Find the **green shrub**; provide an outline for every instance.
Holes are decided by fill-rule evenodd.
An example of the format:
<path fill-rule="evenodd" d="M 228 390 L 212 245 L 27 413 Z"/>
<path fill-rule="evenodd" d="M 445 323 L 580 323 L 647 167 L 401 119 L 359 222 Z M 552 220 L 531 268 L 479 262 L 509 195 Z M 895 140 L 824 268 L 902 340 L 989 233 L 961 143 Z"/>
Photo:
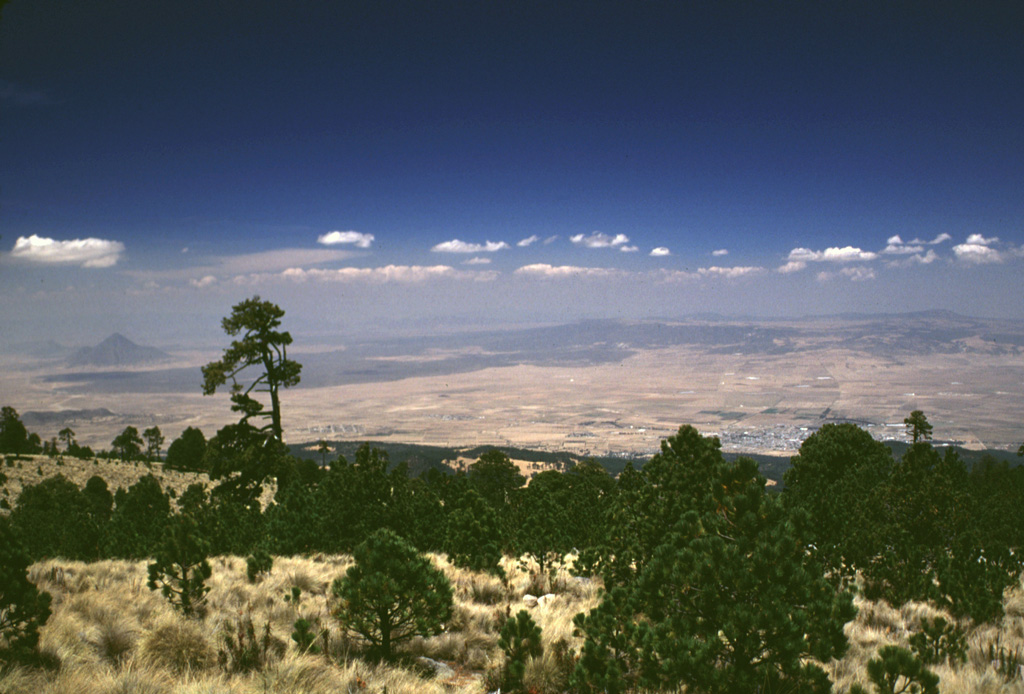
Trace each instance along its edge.
<path fill-rule="evenodd" d="M 205 596 L 209 589 L 205 584 L 206 579 L 210 578 L 212 571 L 207 559 L 208 545 L 197 531 L 197 524 L 188 514 L 175 516 L 157 550 L 154 563 L 148 566 L 149 577 L 148 586 L 151 590 L 159 589 L 168 600 L 187 617 L 191 617 L 203 607 Z"/>
<path fill-rule="evenodd" d="M 453 564 L 457 566 L 475 571 L 484 571 L 502 577 L 503 571 L 499 563 L 502 557 L 501 545 L 502 535 L 497 512 L 474 489 L 469 489 L 458 502 L 456 507 L 449 515 L 447 521 L 444 546 Z"/>
<path fill-rule="evenodd" d="M 516 689 L 522 686 L 528 656 L 535 658 L 542 654 L 541 631 L 526 610 L 521 610 L 515 617 L 507 620 L 501 630 L 498 644 L 504 652 L 506 656 L 503 687 L 511 689 Z"/>
<path fill-rule="evenodd" d="M 273 562 L 273 558 L 263 547 L 258 547 L 246 558 L 247 572 L 247 578 L 250 583 L 255 583 L 260 580 L 272 571 Z"/>
<path fill-rule="evenodd" d="M 100 525 L 92 514 L 90 500 L 75 484 L 62 475 L 58 474 L 33 485 L 26 485 L 19 494 L 11 518 L 12 530 L 16 533 L 33 559 L 56 557 L 87 560 L 94 559 L 99 555 Z M 61 509 L 58 514 L 53 509 Z"/>
<path fill-rule="evenodd" d="M 939 677 L 926 668 L 924 663 L 909 650 L 889 645 L 880 649 L 877 658 L 870 660 L 867 666 L 869 677 L 874 684 L 878 694 L 938 694 Z"/>
<path fill-rule="evenodd" d="M 965 631 L 954 623 L 948 623 L 943 617 L 937 617 L 933 620 L 921 619 L 921 631 L 910 636 L 909 640 L 912 650 L 924 663 L 929 665 L 947 662 L 951 665 L 961 664 L 967 660 L 967 644 Z"/>
<path fill-rule="evenodd" d="M 717 438 L 703 437 L 693 427 L 682 427 L 646 465 L 630 491 L 620 493 L 622 526 L 603 571 L 608 590 L 599 606 L 573 620 L 584 641 L 573 678 L 575 686 L 586 692 L 620 692 L 632 689 L 672 690 L 686 684 L 688 690 L 723 694 L 740 691 L 829 691 L 830 681 L 819 664 L 842 657 L 848 646 L 843 626 L 857 614 L 849 593 L 838 591 L 824 579 L 799 530 L 805 522 L 785 510 L 777 496 L 766 494 L 764 480 L 752 459 L 723 460 Z"/>
<path fill-rule="evenodd" d="M 360 636 L 370 645 L 370 656 L 391 659 L 395 646 L 416 636 L 432 636 L 441 632 L 452 615 L 453 595 L 449 580 L 409 543 L 390 530 L 382 529 L 370 535 L 354 552 L 355 563 L 344 576 L 333 581 L 332 592 L 339 601 L 335 614 L 345 629 Z"/>
<path fill-rule="evenodd" d="M 291 637 L 300 651 L 313 654 L 325 653 L 329 651 L 330 639 L 329 629 L 322 627 L 319 617 L 314 617 L 311 621 L 304 617 L 294 621 Z"/>

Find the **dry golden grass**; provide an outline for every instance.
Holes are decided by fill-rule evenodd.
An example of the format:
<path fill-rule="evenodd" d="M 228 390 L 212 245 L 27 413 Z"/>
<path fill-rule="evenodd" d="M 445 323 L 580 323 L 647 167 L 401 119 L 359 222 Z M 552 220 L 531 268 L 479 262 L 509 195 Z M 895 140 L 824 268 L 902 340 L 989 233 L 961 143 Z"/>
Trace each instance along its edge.
<path fill-rule="evenodd" d="M 942 664 L 929 666 L 940 678 L 940 691 L 944 694 L 1024 694 L 1024 682 L 1020 675 L 1009 680 L 1000 675 L 989 657 L 989 646 L 993 645 L 1024 654 L 1024 585 L 1019 585 L 1007 592 L 1004 602 L 1006 615 L 998 623 L 976 626 L 960 623 L 967 631 L 968 654 L 965 664 Z M 859 610 L 856 619 L 846 625 L 845 631 L 851 645 L 845 657 L 826 666 L 835 685 L 834 691 L 841 694 L 858 682 L 869 691 L 873 691 L 866 669 L 867 664 L 882 646 L 893 645 L 909 648 L 909 636 L 919 629 L 922 619 L 944 618 L 949 622 L 956 622 L 951 615 L 926 603 L 909 602 L 897 609 L 882 601 L 874 602 L 859 597 L 854 600 Z"/>
<path fill-rule="evenodd" d="M 70 691 L 92 694 L 121 692 L 167 694 L 295 692 L 426 692 L 472 694 L 484 691 L 483 675 L 502 666 L 504 657 L 497 644 L 499 628 L 508 614 L 523 608 L 523 590 L 535 581 L 529 564 L 507 559 L 508 580 L 453 567 L 444 555 L 431 555 L 432 561 L 447 573 L 455 590 L 455 613 L 446 631 L 436 637 L 415 639 L 406 649 L 405 658 L 395 665 L 373 665 L 360 660 L 360 648 L 332 618 L 330 584 L 352 564 L 351 557 L 318 554 L 310 557 L 276 557 L 272 571 L 257 583 L 248 583 L 244 558 L 214 556 L 205 609 L 200 619 L 186 620 L 159 595 L 146 587 L 146 562 L 102 561 L 91 563 L 56 560 L 35 563 L 30 569 L 30 578 L 53 596 L 53 615 L 41 631 L 40 651 L 59 666 L 52 671 L 17 668 L 0 675 L 0 694 L 45 694 Z M 544 631 L 544 644 L 552 654 L 531 665 L 531 677 L 539 691 L 549 691 L 564 679 L 565 652 L 580 645 L 572 634 L 571 617 L 598 604 L 597 586 L 581 590 L 563 569 L 552 582 L 552 589 L 567 588 L 557 599 L 531 609 L 533 616 Z M 224 650 L 223 633 L 247 616 L 259 632 L 269 623 L 271 638 L 282 654 L 272 652 L 263 671 L 230 674 L 219 662 L 218 652 Z M 301 653 L 291 638 L 294 622 L 302 616 L 328 630 L 328 654 Z M 424 656 L 445 663 L 452 669 L 438 676 L 423 672 L 413 657 Z M 554 660 L 554 643 L 562 654 L 561 667 Z"/>
<path fill-rule="evenodd" d="M 37 563 L 30 568 L 30 578 L 53 595 L 53 615 L 41 632 L 40 650 L 60 666 L 53 671 L 16 668 L 0 674 L 0 694 L 54 694 L 73 691 L 85 694 L 253 694 L 271 692 L 361 692 L 478 694 L 497 678 L 505 661 L 497 635 L 506 617 L 526 608 L 542 630 L 543 655 L 528 662 L 523 685 L 543 694 L 561 693 L 582 642 L 573 633 L 573 617 L 598 605 L 601 582 L 577 579 L 563 565 L 550 575 L 540 574 L 534 562 L 505 557 L 506 579 L 453 567 L 444 555 L 432 555 L 432 561 L 449 575 L 455 594 L 455 613 L 444 634 L 410 641 L 399 664 L 375 665 L 361 660 L 359 644 L 346 635 L 331 615 L 330 583 L 351 565 L 351 557 L 318 554 L 311 557 L 277 557 L 271 572 L 255 584 L 247 582 L 245 561 L 237 556 L 212 558 L 213 573 L 205 612 L 200 619 L 186 620 L 159 595 L 146 587 L 146 562 L 106 561 L 87 563 L 56 560 Z M 968 630 L 969 657 L 965 664 L 932 666 L 941 679 L 941 691 L 956 694 L 1024 694 L 1024 681 L 1003 679 L 989 658 L 989 644 L 1024 653 L 1024 586 L 1017 586 L 1006 595 L 1006 615 L 1000 622 Z M 865 664 L 886 644 L 905 646 L 922 618 L 951 617 L 923 603 L 909 603 L 899 608 L 858 598 L 859 616 L 845 627 L 851 646 L 845 658 L 825 665 L 840 694 L 859 682 L 871 691 Z M 267 623 L 275 645 L 262 672 L 230 673 L 218 661 L 218 651 L 223 650 L 223 632 L 247 616 L 259 631 Z M 299 616 L 318 623 L 328 631 L 327 655 L 300 652 L 290 635 Z M 420 656 L 443 662 L 452 669 L 438 676 L 425 671 L 413 659 Z M 530 608 L 524 597 L 554 594 Z M 292 598 L 295 587 L 300 589 L 298 601 Z"/>
<path fill-rule="evenodd" d="M 164 470 L 161 463 L 155 463 L 150 466 L 143 462 L 122 463 L 118 461 L 93 459 L 82 460 L 68 456 L 53 458 L 41 455 L 22 456 L 16 462 L 12 456 L 5 457 L 11 463 L 3 462 L 5 456 L 0 456 L 0 470 L 9 478 L 6 485 L 8 502 L 13 506 L 23 487 L 38 483 L 59 473 L 81 488 L 93 475 L 98 475 L 105 480 L 111 493 L 120 487 L 127 489 L 141 478 L 152 473 L 166 491 L 173 490 L 176 497 L 191 484 L 197 482 L 209 484 L 210 480 L 205 473 L 184 472 L 173 470 Z"/>
<path fill-rule="evenodd" d="M 216 485 L 206 473 L 177 471 L 163 468 L 163 464 L 158 462 L 149 465 L 141 461 L 127 463 L 115 460 L 101 459 L 82 460 L 67 456 L 52 458 L 42 455 L 21 456 L 17 461 L 13 456 L 0 456 L 0 469 L 7 477 L 7 483 L 0 488 L 0 498 L 6 498 L 13 508 L 21 491 L 25 486 L 37 484 L 50 477 L 61 474 L 82 489 L 90 478 L 98 475 L 106 482 L 112 494 L 119 488 L 127 489 L 150 473 L 159 481 L 163 491 L 171 493 L 176 498 L 193 483 L 205 484 L 209 489 Z M 273 499 L 277 483 L 271 482 L 265 485 L 260 500 L 264 509 Z M 10 511 L 0 509 L 0 514 L 6 514 Z"/>

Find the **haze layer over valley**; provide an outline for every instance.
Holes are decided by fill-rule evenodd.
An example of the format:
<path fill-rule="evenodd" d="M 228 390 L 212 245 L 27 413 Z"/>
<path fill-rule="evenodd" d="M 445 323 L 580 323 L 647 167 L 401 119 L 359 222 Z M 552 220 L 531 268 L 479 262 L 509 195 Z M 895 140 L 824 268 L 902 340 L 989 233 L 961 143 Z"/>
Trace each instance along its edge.
<path fill-rule="evenodd" d="M 683 423 L 720 436 L 725 450 L 791 455 L 808 435 L 826 422 L 855 421 L 880 439 L 905 437 L 903 419 L 910 410 L 922 409 L 935 427 L 936 441 L 957 442 L 971 448 L 1015 448 L 1020 444 L 1024 382 L 1024 322 L 966 318 L 945 311 L 883 316 L 844 316 L 781 321 L 710 319 L 633 322 L 608 320 L 526 329 L 355 342 L 339 346 L 307 345 L 298 333 L 290 356 L 303 364 L 301 384 L 282 393 L 283 424 L 287 441 L 366 440 L 453 446 L 502 445 L 600 455 L 648 455 Z M 50 346 L 27 346 L 4 356 L 0 390 L 33 429 L 46 438 L 71 425 L 82 443 L 103 448 L 128 424 L 158 425 L 171 439 L 187 426 L 198 426 L 208 435 L 235 420 L 226 394 L 202 397 L 200 367 L 218 353 L 171 351 L 167 360 L 117 363 L 111 366 L 81 365 L 81 353 Z M 118 341 L 121 354 L 140 354 Z"/>

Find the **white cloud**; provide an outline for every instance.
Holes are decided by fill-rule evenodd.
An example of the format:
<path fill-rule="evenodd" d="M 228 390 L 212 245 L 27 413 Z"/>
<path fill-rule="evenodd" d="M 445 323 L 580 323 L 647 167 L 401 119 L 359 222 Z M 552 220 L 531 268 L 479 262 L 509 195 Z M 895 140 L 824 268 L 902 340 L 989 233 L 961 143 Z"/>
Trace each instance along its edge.
<path fill-rule="evenodd" d="M 198 279 L 192 279 L 189 281 L 190 285 L 196 288 L 204 288 L 214 284 L 218 281 L 216 277 L 212 275 L 207 275 Z"/>
<path fill-rule="evenodd" d="M 977 232 L 969 235 L 965 243 L 956 245 L 952 249 L 957 259 L 968 264 L 983 264 L 1002 263 L 1005 259 L 1004 254 L 991 246 L 999 242 L 999 237 L 991 237 L 987 238 Z"/>
<path fill-rule="evenodd" d="M 473 257 L 473 258 L 463 261 L 463 265 L 478 265 L 489 264 L 492 262 L 490 258 L 478 257 Z"/>
<path fill-rule="evenodd" d="M 889 268 L 907 267 L 917 265 L 924 265 L 931 264 L 939 258 L 933 249 L 928 249 L 925 254 L 916 253 L 907 257 L 902 260 L 891 261 L 885 264 Z"/>
<path fill-rule="evenodd" d="M 74 264 L 89 268 L 104 268 L 113 266 L 118 262 L 126 247 L 121 242 L 94 238 L 77 239 L 62 241 L 38 236 L 34 234 L 28 237 L 18 237 L 10 254 L 12 257 L 32 262 L 56 264 Z"/>
<path fill-rule="evenodd" d="M 679 270 L 658 270 L 653 275 L 659 280 L 665 282 L 679 282 L 710 278 L 736 279 L 742 277 L 760 274 L 766 270 L 762 267 L 754 266 L 720 267 L 715 266 L 700 268 L 692 272 Z"/>
<path fill-rule="evenodd" d="M 666 247 L 656 247 L 650 251 L 650 256 L 655 257 L 659 257 L 666 256 L 670 255 L 670 250 Z"/>
<path fill-rule="evenodd" d="M 236 283 L 253 284 L 274 280 L 289 280 L 295 282 L 317 281 L 330 282 L 356 282 L 387 283 L 417 283 L 435 279 L 490 281 L 496 279 L 499 273 L 492 271 L 462 271 L 446 265 L 428 266 L 411 266 L 390 265 L 374 268 L 361 268 L 349 267 L 334 269 L 317 269 L 289 268 L 279 273 L 249 275 L 234 278 Z"/>
<path fill-rule="evenodd" d="M 467 253 L 494 252 L 510 248 L 510 247 L 505 241 L 495 242 L 488 241 L 484 244 L 469 243 L 456 239 L 436 244 L 431 250 L 434 252 Z"/>
<path fill-rule="evenodd" d="M 826 271 L 820 271 L 816 276 L 816 280 L 820 282 L 825 282 L 830 280 L 835 276 L 831 273 Z"/>
<path fill-rule="evenodd" d="M 966 244 L 971 245 L 981 245 L 988 246 L 998 242 L 1000 238 L 996 237 L 985 238 L 982 234 L 975 233 L 968 236 Z"/>
<path fill-rule="evenodd" d="M 936 245 L 952 239 L 951 235 L 947 233 L 940 233 L 932 241 L 925 241 L 919 238 L 915 238 L 908 242 L 903 242 L 900 235 L 894 235 L 887 240 L 887 244 L 904 245 Z"/>
<path fill-rule="evenodd" d="M 712 266 L 707 268 L 698 268 L 697 273 L 703 276 L 717 276 L 732 279 L 740 277 L 758 274 L 764 272 L 764 268 L 756 266 L 747 266 L 725 267 Z"/>
<path fill-rule="evenodd" d="M 1001 253 L 985 244 L 968 242 L 954 246 L 953 251 L 957 259 L 968 264 L 984 264 L 999 263 L 1003 262 L 1003 257 Z M 973 235 L 967 240 L 969 241 L 977 235 Z M 986 240 L 988 243 L 992 240 Z"/>
<path fill-rule="evenodd" d="M 808 266 L 805 261 L 791 260 L 784 265 L 777 268 L 777 271 L 781 273 L 786 274 L 803 270 Z"/>
<path fill-rule="evenodd" d="M 881 253 L 890 255 L 895 254 L 915 254 L 923 252 L 922 241 L 916 239 L 908 243 L 904 242 L 899 235 L 895 235 L 887 239 L 887 244 Z"/>
<path fill-rule="evenodd" d="M 558 235 L 553 235 L 544 239 L 543 243 L 545 244 L 543 245 L 549 245 L 555 241 L 559 238 Z"/>
<path fill-rule="evenodd" d="M 587 236 L 581 233 L 570 237 L 570 241 L 574 244 L 578 245 L 582 245 L 588 248 L 607 248 L 621 246 L 629 243 L 629 237 L 624 234 L 617 234 L 613 237 L 601 232 L 596 231 Z"/>
<path fill-rule="evenodd" d="M 718 249 L 713 251 L 711 255 L 714 257 L 719 257 L 728 255 L 729 251 L 726 249 Z"/>
<path fill-rule="evenodd" d="M 532 264 L 518 268 L 514 274 L 555 278 L 566 277 L 612 277 L 623 276 L 628 274 L 618 269 L 571 266 L 553 266 L 549 264 Z"/>
<path fill-rule="evenodd" d="M 631 253 L 639 251 L 639 247 L 634 245 L 623 245 L 625 246 L 620 246 L 619 250 L 622 252 Z"/>
<path fill-rule="evenodd" d="M 260 275 L 266 273 L 276 273 L 288 268 L 316 266 L 339 262 L 355 255 L 352 251 L 327 249 L 285 249 L 230 256 L 218 256 L 196 257 L 196 263 L 187 267 L 164 270 L 126 270 L 125 273 L 140 280 L 157 279 L 168 282 L 175 281 L 190 283 L 193 278 L 211 275 L 220 277 L 227 281 L 233 281 L 236 276 Z M 188 253 L 189 258 L 195 257 L 193 253 Z"/>
<path fill-rule="evenodd" d="M 873 260 L 878 257 L 876 253 L 849 246 L 844 247 L 830 247 L 822 251 L 815 251 L 805 248 L 796 248 L 790 251 L 787 260 L 801 262 L 837 262 L 841 263 Z"/>
<path fill-rule="evenodd" d="M 874 269 L 869 267 L 860 266 L 858 267 L 848 267 L 840 269 L 840 273 L 852 281 L 864 281 L 871 280 L 876 278 L 876 274 Z"/>
<path fill-rule="evenodd" d="M 518 247 L 527 247 L 539 240 L 539 237 L 536 235 L 532 235 L 519 241 L 517 244 Z"/>
<path fill-rule="evenodd" d="M 363 249 L 369 248 L 372 244 L 375 238 L 373 234 L 354 231 L 332 231 L 318 237 L 317 242 L 323 245 L 329 245 L 350 244 Z"/>

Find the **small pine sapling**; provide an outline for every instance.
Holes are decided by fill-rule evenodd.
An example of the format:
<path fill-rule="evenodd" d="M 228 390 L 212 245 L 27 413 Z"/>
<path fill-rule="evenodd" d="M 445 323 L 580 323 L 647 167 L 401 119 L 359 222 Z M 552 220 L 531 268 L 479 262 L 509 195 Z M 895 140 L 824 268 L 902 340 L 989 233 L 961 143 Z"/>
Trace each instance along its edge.
<path fill-rule="evenodd" d="M 250 583 L 256 583 L 269 574 L 273 566 L 273 558 L 265 548 L 261 547 L 257 547 L 246 559 L 247 569 L 247 578 Z"/>
<path fill-rule="evenodd" d="M 541 631 L 526 610 L 521 610 L 515 617 L 507 620 L 501 630 L 499 641 L 499 645 L 506 655 L 504 686 L 510 689 L 517 689 L 521 687 L 528 657 L 536 658 L 542 654 Z"/>
<path fill-rule="evenodd" d="M 933 621 L 926 618 L 921 620 L 921 631 L 911 635 L 909 641 L 913 652 L 926 664 L 931 665 L 947 662 L 951 665 L 963 664 L 967 660 L 967 644 L 965 631 L 954 623 L 949 623 L 942 617 L 936 617 Z"/>
<path fill-rule="evenodd" d="M 319 617 L 308 618 L 302 617 L 294 621 L 291 637 L 302 653 L 319 654 L 328 652 L 330 636 L 328 629 L 322 626 Z"/>
<path fill-rule="evenodd" d="M 891 645 L 880 649 L 877 658 L 870 660 L 867 666 L 869 677 L 874 684 L 878 694 L 938 694 L 939 677 L 926 668 L 925 664 L 909 650 Z"/>
<path fill-rule="evenodd" d="M 209 588 L 204 582 L 211 577 L 212 571 L 207 559 L 208 543 L 200 536 L 195 520 L 188 514 L 176 516 L 170 524 L 157 549 L 154 563 L 148 566 L 149 577 L 148 586 L 151 590 L 159 589 L 166 599 L 187 617 L 193 617 L 202 607 Z"/>
<path fill-rule="evenodd" d="M 407 541 L 388 529 L 380 529 L 369 536 L 353 553 L 355 563 L 344 576 L 335 580 L 331 591 L 339 603 L 334 614 L 346 630 L 363 638 L 369 646 L 369 654 L 385 660 L 392 659 L 395 646 L 416 636 L 432 636 L 442 632 L 453 611 L 453 592 L 449 581 L 442 571 L 436 568 Z"/>

